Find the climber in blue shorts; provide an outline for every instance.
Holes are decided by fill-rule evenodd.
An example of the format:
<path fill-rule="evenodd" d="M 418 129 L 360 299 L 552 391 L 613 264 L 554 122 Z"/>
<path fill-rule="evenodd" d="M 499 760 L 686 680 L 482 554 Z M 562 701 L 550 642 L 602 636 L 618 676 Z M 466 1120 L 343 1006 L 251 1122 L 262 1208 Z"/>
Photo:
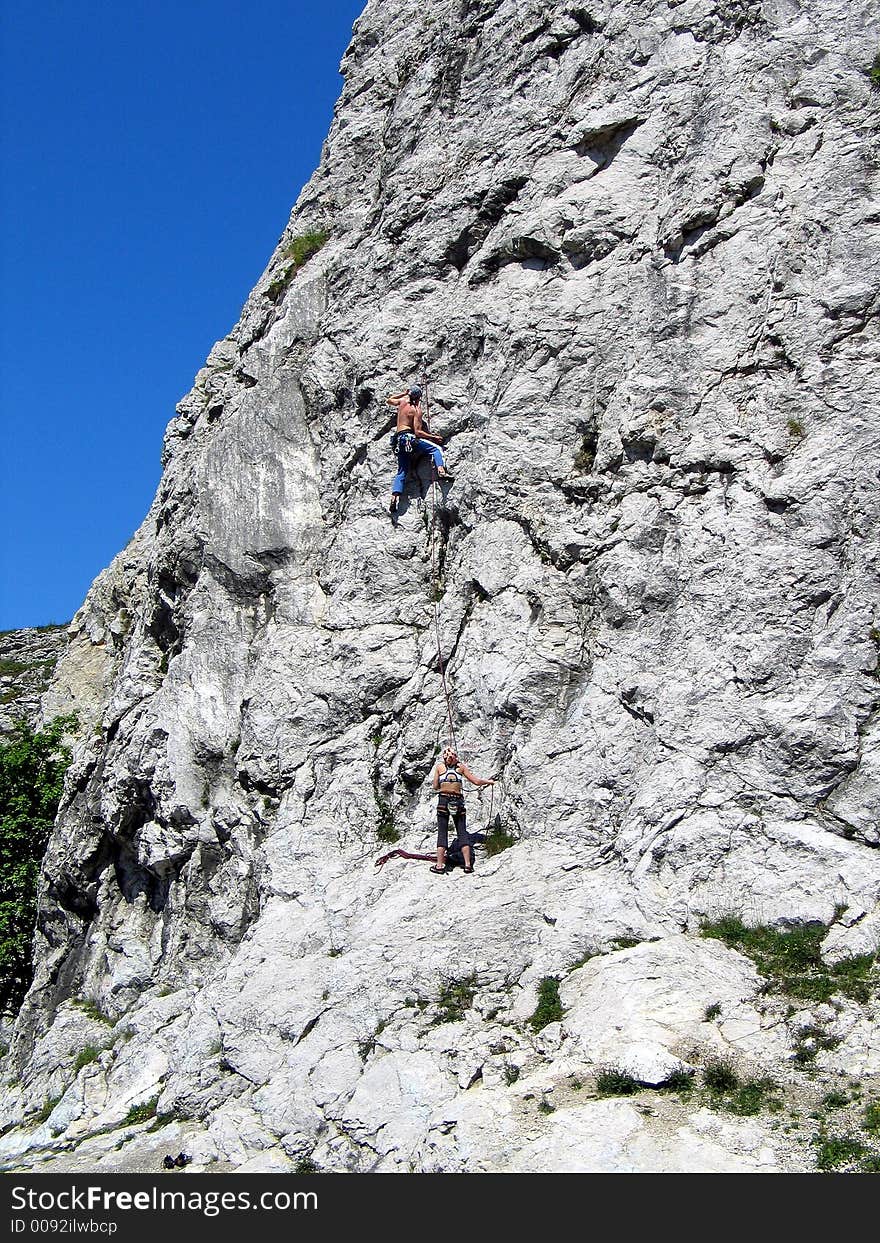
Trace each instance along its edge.
<path fill-rule="evenodd" d="M 416 385 L 408 390 L 396 395 L 388 395 L 387 404 L 397 407 L 397 420 L 396 429 L 392 437 L 392 447 L 396 450 L 398 468 L 392 486 L 392 492 L 389 510 L 392 514 L 397 512 L 399 498 L 404 489 L 407 472 L 420 455 L 430 455 L 436 475 L 443 480 L 449 480 L 453 478 L 446 468 L 441 450 L 442 438 L 430 432 L 421 409 L 422 390 Z"/>

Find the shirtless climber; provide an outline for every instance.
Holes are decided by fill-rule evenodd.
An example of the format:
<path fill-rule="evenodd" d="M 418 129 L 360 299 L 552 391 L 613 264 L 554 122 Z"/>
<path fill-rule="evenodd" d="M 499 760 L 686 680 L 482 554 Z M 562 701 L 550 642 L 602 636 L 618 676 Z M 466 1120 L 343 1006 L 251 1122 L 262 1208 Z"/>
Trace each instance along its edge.
<path fill-rule="evenodd" d="M 414 385 L 410 390 L 387 397 L 387 404 L 397 407 L 397 421 L 392 443 L 397 453 L 398 470 L 393 481 L 389 512 L 393 514 L 397 512 L 400 496 L 403 492 L 407 471 L 419 455 L 429 454 L 438 477 L 443 480 L 450 480 L 454 477 L 446 469 L 441 449 L 442 438 L 430 432 L 421 409 L 422 389 Z"/>

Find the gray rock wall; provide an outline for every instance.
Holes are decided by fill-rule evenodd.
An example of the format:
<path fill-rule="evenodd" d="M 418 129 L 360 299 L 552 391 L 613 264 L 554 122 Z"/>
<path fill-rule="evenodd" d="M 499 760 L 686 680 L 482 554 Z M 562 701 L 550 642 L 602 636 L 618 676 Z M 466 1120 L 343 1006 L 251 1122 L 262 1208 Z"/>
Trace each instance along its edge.
<path fill-rule="evenodd" d="M 41 698 L 49 687 L 58 661 L 67 642 L 66 626 L 50 626 L 12 630 L 0 633 L 0 736 L 8 734 L 21 722 L 33 728 L 41 717 Z"/>
<path fill-rule="evenodd" d="M 167 432 L 160 490 L 139 534 L 91 589 L 56 684 L 57 702 L 88 700 L 94 729 L 78 748 L 45 870 L 36 978 L 8 1058 L 22 1078 L 5 1105 L 7 1162 L 38 1160 L 76 1143 L 100 1166 L 131 1106 L 154 1100 L 205 1165 L 282 1169 L 308 1155 L 325 1168 L 803 1169 L 810 1149 L 780 1143 L 765 1121 L 726 1120 L 696 1106 L 653 1123 L 626 1102 L 583 1100 L 570 1087 L 615 1059 L 646 1081 L 715 1052 L 773 1069 L 797 1100 L 803 1032 L 825 1031 L 816 1066 L 876 1078 L 877 1001 L 840 1000 L 821 1014 L 768 995 L 745 957 L 695 936 L 702 920 L 733 912 L 752 923 L 824 922 L 828 960 L 875 950 L 880 938 L 878 600 L 880 101 L 866 74 L 880 46 L 880 19 L 863 1 L 577 5 L 503 0 L 373 1 L 358 21 L 343 63 L 345 85 L 320 163 L 233 332 L 214 348 Z M 406 849 L 431 849 L 433 805 L 425 782 L 447 730 L 431 601 L 435 594 L 458 743 L 476 773 L 502 777 L 494 805 L 518 843 L 465 876 L 434 877 L 418 864 L 372 865 L 390 815 Z M 435 498 L 424 465 L 390 523 L 387 393 L 423 375 L 456 481 Z M 537 1036 L 528 1023 L 539 979 L 562 976 L 565 1017 Z M 330 239 L 298 272 L 285 255 L 292 238 L 323 228 Z M 442 989 L 470 979 L 462 1013 L 443 1023 Z M 72 1075 L 72 1052 L 94 1040 L 101 1055 Z M 150 1166 L 151 1141 L 130 1126 L 129 1149 Z M 716 979 L 721 1020 L 704 1019 Z M 473 829 L 490 810 L 470 795 Z M 606 975 L 577 962 L 607 955 Z M 61 1097 L 37 1131 L 36 1109 Z M 105 1024 L 74 1002 L 100 1006 Z"/>

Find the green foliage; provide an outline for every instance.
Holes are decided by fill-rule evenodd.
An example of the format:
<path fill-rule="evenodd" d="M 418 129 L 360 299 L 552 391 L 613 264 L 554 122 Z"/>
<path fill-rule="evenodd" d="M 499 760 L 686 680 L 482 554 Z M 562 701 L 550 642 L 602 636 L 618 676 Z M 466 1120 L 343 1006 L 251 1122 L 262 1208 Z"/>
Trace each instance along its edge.
<path fill-rule="evenodd" d="M 500 853 L 516 844 L 517 838 L 505 830 L 500 821 L 500 817 L 495 817 L 482 845 L 487 857 L 491 857 Z"/>
<path fill-rule="evenodd" d="M 97 1060 L 100 1054 L 100 1050 L 93 1045 L 89 1045 L 80 1050 L 74 1061 L 73 1066 L 74 1073 L 78 1073 L 81 1069 Z"/>
<path fill-rule="evenodd" d="M 605 1067 L 598 1072 L 596 1083 L 597 1091 L 600 1096 L 633 1095 L 641 1090 L 641 1085 L 631 1075 L 616 1067 Z"/>
<path fill-rule="evenodd" d="M 816 1164 L 819 1169 L 826 1172 L 837 1169 L 841 1166 L 860 1163 L 866 1158 L 870 1159 L 874 1155 L 860 1140 L 853 1136 L 831 1136 L 820 1134 L 816 1139 Z"/>
<path fill-rule="evenodd" d="M 475 972 L 459 980 L 451 980 L 444 982 L 438 1000 L 439 1014 L 435 1020 L 436 1024 L 459 1021 L 472 1006 L 477 990 L 477 977 Z"/>
<path fill-rule="evenodd" d="M 325 230 L 315 230 L 296 236 L 287 243 L 282 252 L 288 262 L 267 288 L 267 295 L 272 302 L 277 302 L 299 270 L 321 249 L 328 239 L 329 235 Z"/>
<path fill-rule="evenodd" d="M 315 254 L 321 249 L 328 239 L 329 235 L 326 230 L 314 230 L 295 237 L 286 245 L 283 252 L 286 258 L 290 259 L 297 269 L 301 267 Z"/>
<path fill-rule="evenodd" d="M 371 1056 L 375 1049 L 378 1038 L 384 1030 L 386 1026 L 386 1021 L 381 1020 L 371 1035 L 364 1040 L 360 1041 L 358 1045 L 359 1054 L 364 1063 Z"/>
<path fill-rule="evenodd" d="M 704 1021 L 712 1021 L 720 1016 L 722 1007 L 721 1007 L 720 1003 L 714 1003 L 707 1007 L 704 1013 Z"/>
<path fill-rule="evenodd" d="M 793 416 L 788 418 L 787 423 L 787 429 L 790 436 L 795 439 L 802 439 L 806 434 L 804 424 L 797 418 Z"/>
<path fill-rule="evenodd" d="M 157 1096 L 140 1105 L 132 1106 L 123 1120 L 122 1125 L 131 1125 L 147 1121 L 155 1117 L 159 1098 Z"/>
<path fill-rule="evenodd" d="M 504 1069 L 504 1078 L 507 1086 L 511 1086 L 520 1078 L 520 1068 L 514 1064 L 506 1063 Z"/>
<path fill-rule="evenodd" d="M 18 1010 L 32 977 L 31 946 L 36 916 L 36 898 L 39 869 L 61 796 L 64 774 L 70 762 L 70 753 L 61 740 L 77 726 L 75 717 L 58 717 L 42 731 L 36 732 L 20 723 L 0 746 L 0 1013 Z"/>
<path fill-rule="evenodd" d="M 811 1024 L 799 1030 L 795 1048 L 794 1059 L 797 1064 L 803 1066 L 813 1061 L 820 1050 L 832 1050 L 840 1043 L 840 1039 L 827 1033 L 825 1029 L 815 1024 Z"/>
<path fill-rule="evenodd" d="M 559 982 L 556 976 L 545 976 L 540 982 L 538 992 L 538 1000 L 536 1008 L 529 1020 L 534 1031 L 539 1031 L 551 1023 L 562 1020 L 564 1013 L 559 993 Z"/>
<path fill-rule="evenodd" d="M 702 936 L 719 939 L 730 948 L 737 949 L 752 958 L 761 974 L 767 977 L 769 989 L 808 1001 L 825 1002 L 838 993 L 864 1003 L 869 999 L 876 976 L 875 967 L 876 955 L 870 954 L 851 957 L 829 967 L 821 958 L 821 944 L 830 926 L 819 922 L 799 925 L 788 929 L 765 926 L 747 927 L 738 917 L 728 916 L 715 922 L 704 924 L 701 930 Z"/>
<path fill-rule="evenodd" d="M 15 677 L 24 672 L 32 666 L 25 663 L 7 659 L 0 659 L 0 676 L 8 676 Z"/>
<path fill-rule="evenodd" d="M 703 1071 L 703 1080 L 709 1094 L 707 1103 L 714 1109 L 723 1110 L 738 1116 L 753 1116 L 765 1108 L 776 1111 L 782 1107 L 777 1095 L 778 1088 L 773 1080 L 766 1077 L 741 1079 L 732 1065 L 724 1059 L 716 1059 L 707 1063 Z"/>
<path fill-rule="evenodd" d="M 771 1078 L 746 1079 L 733 1094 L 722 1101 L 720 1106 L 727 1111 L 739 1116 L 752 1116 L 766 1109 L 776 1112 L 782 1107 L 777 1095 L 777 1086 Z"/>
<path fill-rule="evenodd" d="M 627 936 L 623 936 L 612 939 L 611 944 L 615 950 L 621 950 L 630 949 L 642 943 L 639 939 Z"/>
<path fill-rule="evenodd" d="M 393 811 L 389 802 L 377 795 L 376 799 L 378 811 L 376 829 L 378 840 L 384 843 L 394 843 L 400 840 L 400 834 L 396 828 Z"/>
<path fill-rule="evenodd" d="M 880 52 L 878 52 L 871 67 L 867 72 L 867 74 L 873 88 L 880 91 Z"/>
<path fill-rule="evenodd" d="M 97 1004 L 90 999 L 80 998 L 72 1001 L 71 1004 L 91 1019 L 102 1023 L 111 1027 L 115 1025 L 113 1020 L 103 1012 Z"/>
<path fill-rule="evenodd" d="M 738 1088 L 740 1082 L 738 1074 L 730 1063 L 721 1059 L 708 1061 L 703 1070 L 703 1081 L 711 1093 L 720 1094 L 731 1092 Z"/>
<path fill-rule="evenodd" d="M 674 1070 L 661 1086 L 662 1089 L 666 1091 L 688 1092 L 694 1087 L 694 1072 L 684 1068 Z"/>
<path fill-rule="evenodd" d="M 62 1096 L 48 1098 L 34 1116 L 34 1122 L 39 1125 L 45 1123 L 60 1101 Z"/>
<path fill-rule="evenodd" d="M 875 1135 L 880 1136 L 880 1100 L 869 1103 L 866 1107 L 863 1116 L 863 1129 L 869 1133 Z"/>
<path fill-rule="evenodd" d="M 294 1169 L 294 1174 L 303 1175 L 314 1175 L 322 1172 L 310 1157 L 299 1159 Z"/>
<path fill-rule="evenodd" d="M 844 1093 L 836 1091 L 831 1091 L 824 1096 L 821 1103 L 825 1108 L 842 1108 L 849 1104 L 849 1097 Z"/>

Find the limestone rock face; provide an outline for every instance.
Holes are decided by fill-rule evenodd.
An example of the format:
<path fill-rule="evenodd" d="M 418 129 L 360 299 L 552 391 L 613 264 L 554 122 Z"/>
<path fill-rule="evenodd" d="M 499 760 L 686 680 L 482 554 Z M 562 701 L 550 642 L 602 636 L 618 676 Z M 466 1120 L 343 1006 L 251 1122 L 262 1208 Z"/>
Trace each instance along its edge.
<path fill-rule="evenodd" d="M 20 721 L 32 727 L 38 725 L 41 715 L 41 699 L 48 689 L 58 662 L 67 642 L 67 628 L 59 624 L 36 628 L 26 628 L 0 633 L 0 735 L 9 734 Z"/>
<path fill-rule="evenodd" d="M 829 963 L 876 950 L 880 932 L 878 529 L 880 525 L 880 99 L 866 74 L 880 46 L 880 16 L 867 0 L 573 4 L 557 0 L 369 0 L 343 61 L 345 85 L 321 161 L 234 330 L 215 347 L 167 430 L 161 487 L 141 530 L 90 591 L 54 688 L 57 703 L 91 705 L 44 870 L 35 982 L 14 1033 L 0 1144 L 6 1164 L 64 1168 L 88 1155 L 110 1169 L 121 1126 L 125 1168 L 153 1168 L 155 1141 L 131 1107 L 175 1119 L 199 1168 L 287 1169 L 308 1158 L 325 1169 L 807 1169 L 810 1147 L 780 1140 L 766 1117 L 738 1118 L 665 1094 L 599 1101 L 591 1077 L 612 1065 L 648 1085 L 721 1054 L 799 1091 L 798 1065 L 876 1076 L 877 997 L 788 1004 L 739 952 L 698 938 L 701 921 L 732 913 L 752 924 L 827 924 Z M 425 781 L 447 732 L 443 661 L 459 748 L 476 774 L 500 776 L 491 808 L 517 843 L 465 875 L 434 877 L 423 863 L 373 864 L 392 828 L 409 851 L 433 848 L 433 804 Z M 443 435 L 455 483 L 434 490 L 423 461 L 391 522 L 388 394 L 426 375 L 433 429 Z M 531 1024 L 540 980 L 557 976 L 562 1018 Z M 323 230 L 326 244 L 298 267 L 293 240 Z M 470 828 L 485 827 L 490 796 L 469 794 Z M 76 1047 L 98 1052 L 74 1072 Z"/>

